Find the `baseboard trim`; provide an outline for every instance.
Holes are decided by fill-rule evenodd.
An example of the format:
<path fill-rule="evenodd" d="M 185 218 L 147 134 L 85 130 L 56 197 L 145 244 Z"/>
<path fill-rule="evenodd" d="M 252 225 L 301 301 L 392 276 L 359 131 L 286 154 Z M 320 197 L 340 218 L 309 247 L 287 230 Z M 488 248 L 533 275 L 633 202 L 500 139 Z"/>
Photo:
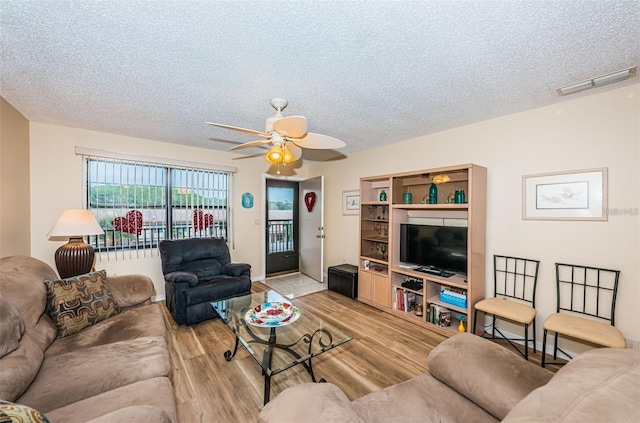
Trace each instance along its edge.
<path fill-rule="evenodd" d="M 520 338 L 524 335 L 520 334 L 515 334 L 498 327 L 495 328 L 499 329 L 506 336 L 512 338 Z M 553 355 L 553 345 L 546 345 L 544 349 L 547 355 Z M 569 351 L 563 348 L 563 351 L 572 358 L 575 358 L 578 354 L 577 352 Z M 484 328 L 484 331 L 488 334 L 492 334 L 493 325 L 489 325 Z M 542 351 L 542 342 L 538 341 L 536 343 L 536 348 L 538 351 Z M 524 341 L 510 341 L 519 345 L 524 346 Z M 501 336 L 497 333 L 497 339 Z M 559 353 L 562 354 L 562 352 Z"/>

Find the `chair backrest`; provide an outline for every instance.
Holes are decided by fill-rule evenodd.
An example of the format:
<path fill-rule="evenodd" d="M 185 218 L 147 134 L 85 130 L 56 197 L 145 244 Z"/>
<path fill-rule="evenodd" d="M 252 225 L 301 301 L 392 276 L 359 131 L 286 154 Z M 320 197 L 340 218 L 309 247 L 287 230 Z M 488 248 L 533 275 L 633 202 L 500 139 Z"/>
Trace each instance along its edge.
<path fill-rule="evenodd" d="M 560 263 L 556 263 L 557 299 L 557 312 L 565 311 L 587 315 L 609 321 L 611 325 L 615 325 L 615 307 L 620 271 L 594 267 Z"/>
<path fill-rule="evenodd" d="M 166 240 L 161 241 L 159 247 L 161 258 L 163 274 L 166 274 L 177 271 L 188 271 L 194 273 L 199 278 L 209 278 L 220 274 L 224 266 L 230 263 L 230 254 L 228 246 L 226 242 L 223 238 L 190 238 L 192 239 Z"/>
<path fill-rule="evenodd" d="M 512 298 L 530 303 L 535 309 L 535 297 L 537 285 L 538 271 L 540 262 L 537 260 L 515 257 L 498 255 L 494 255 L 494 296 Z"/>

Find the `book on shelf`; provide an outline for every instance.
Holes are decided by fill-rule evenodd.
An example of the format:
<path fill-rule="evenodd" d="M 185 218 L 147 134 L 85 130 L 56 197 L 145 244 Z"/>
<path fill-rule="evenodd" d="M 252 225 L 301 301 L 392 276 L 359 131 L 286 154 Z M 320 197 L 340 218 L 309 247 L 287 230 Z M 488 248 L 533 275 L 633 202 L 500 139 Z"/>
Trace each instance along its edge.
<path fill-rule="evenodd" d="M 451 311 L 445 307 L 435 304 L 429 302 L 427 310 L 427 318 L 430 323 L 443 327 L 451 325 Z"/>

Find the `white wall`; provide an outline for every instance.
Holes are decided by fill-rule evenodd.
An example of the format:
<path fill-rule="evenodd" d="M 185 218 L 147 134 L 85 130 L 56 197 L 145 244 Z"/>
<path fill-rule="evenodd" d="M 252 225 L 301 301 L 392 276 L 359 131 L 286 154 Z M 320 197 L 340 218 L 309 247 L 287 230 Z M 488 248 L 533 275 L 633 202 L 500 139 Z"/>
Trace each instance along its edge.
<path fill-rule="evenodd" d="M 487 296 L 493 291 L 492 254 L 513 255 L 541 260 L 537 302 L 539 329 L 547 315 L 556 310 L 554 262 L 563 262 L 611 268 L 622 270 L 615 325 L 628 337 L 640 340 L 640 252 L 639 248 L 640 230 L 638 211 L 640 194 L 640 84 L 567 101 L 559 104 L 486 121 L 350 155 L 347 161 L 322 163 L 312 166 L 310 176 L 324 172 L 328 187 L 341 187 L 328 190 L 327 201 L 325 262 L 329 265 L 345 262 L 358 264 L 358 231 L 357 216 L 341 216 L 341 190 L 357 189 L 359 177 L 465 163 L 475 163 L 488 168 L 487 229 Z M 580 221 L 540 221 L 522 220 L 522 175 L 600 167 L 607 167 L 609 172 L 609 209 L 630 209 L 632 213 L 610 216 L 608 222 Z M 581 347 L 571 344 L 569 350 L 580 351 Z"/>

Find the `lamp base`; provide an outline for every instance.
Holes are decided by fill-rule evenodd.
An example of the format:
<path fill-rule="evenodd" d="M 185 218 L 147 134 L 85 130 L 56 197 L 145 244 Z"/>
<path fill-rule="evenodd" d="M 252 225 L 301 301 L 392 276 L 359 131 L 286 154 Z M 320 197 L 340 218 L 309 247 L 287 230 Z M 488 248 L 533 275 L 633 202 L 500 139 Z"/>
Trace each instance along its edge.
<path fill-rule="evenodd" d="M 55 261 L 59 276 L 63 279 L 91 272 L 94 261 L 95 253 L 94 248 L 85 243 L 81 237 L 78 238 L 70 238 L 69 242 L 56 250 L 55 257 Z"/>

